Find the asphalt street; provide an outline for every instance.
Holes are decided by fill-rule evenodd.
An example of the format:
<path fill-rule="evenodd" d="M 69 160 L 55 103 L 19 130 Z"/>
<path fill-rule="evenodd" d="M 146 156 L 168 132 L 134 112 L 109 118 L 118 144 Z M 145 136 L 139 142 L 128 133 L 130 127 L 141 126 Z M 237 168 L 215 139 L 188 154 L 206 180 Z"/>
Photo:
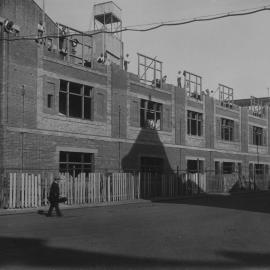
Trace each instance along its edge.
<path fill-rule="evenodd" d="M 270 269 L 270 196 L 267 192 L 259 195 L 231 196 L 211 196 L 164 202 L 149 202 L 125 205 L 65 210 L 63 211 L 64 217 L 47 217 L 41 214 L 33 213 L 0 216 L 0 269 Z"/>

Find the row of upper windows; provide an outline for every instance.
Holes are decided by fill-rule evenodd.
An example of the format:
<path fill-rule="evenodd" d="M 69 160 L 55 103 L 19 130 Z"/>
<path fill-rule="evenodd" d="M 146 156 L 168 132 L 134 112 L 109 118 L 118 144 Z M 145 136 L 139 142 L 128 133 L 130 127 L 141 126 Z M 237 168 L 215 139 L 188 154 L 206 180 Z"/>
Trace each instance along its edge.
<path fill-rule="evenodd" d="M 94 171 L 94 154 L 92 153 L 71 152 L 61 151 L 59 154 L 59 171 L 62 173 L 68 173 L 74 176 L 76 176 L 81 173 L 90 173 Z M 225 162 L 215 161 L 215 175 L 225 174 L 242 173 L 242 164 L 239 162 Z M 141 157 L 141 171 L 150 171 L 161 172 L 163 165 L 163 158 Z M 187 159 L 187 171 L 190 173 L 204 173 L 204 161 L 197 159 Z M 249 176 L 258 175 L 268 175 L 269 171 L 269 166 L 265 164 L 255 164 L 249 163 Z"/>
<path fill-rule="evenodd" d="M 79 118 L 87 120 L 93 120 L 93 87 L 63 80 L 60 80 L 59 99 L 59 113 L 70 117 Z M 140 102 L 140 112 L 138 116 L 139 118 L 139 124 L 142 128 L 158 130 L 164 130 L 165 122 L 171 122 L 171 112 L 165 111 L 163 104 L 149 100 L 141 99 Z M 239 123 L 230 119 L 222 118 L 217 118 L 216 129 L 217 138 L 226 141 L 239 141 Z M 192 136 L 203 136 L 203 126 L 204 128 L 203 114 L 195 111 L 187 110 L 187 135 Z M 263 128 L 255 126 L 250 126 L 249 135 L 249 144 L 258 145 L 266 145 L 266 132 Z M 47 103 L 47 108 L 53 108 L 53 95 L 48 94 Z M 102 102 L 99 102 L 98 110 L 100 110 Z M 167 114 L 167 117 L 163 118 L 163 114 Z"/>

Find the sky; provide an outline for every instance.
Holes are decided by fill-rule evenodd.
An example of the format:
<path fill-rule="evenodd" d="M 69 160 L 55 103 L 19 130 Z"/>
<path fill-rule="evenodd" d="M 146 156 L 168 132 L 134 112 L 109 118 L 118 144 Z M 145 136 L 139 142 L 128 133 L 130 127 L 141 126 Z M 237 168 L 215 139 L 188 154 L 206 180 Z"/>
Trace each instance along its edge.
<path fill-rule="evenodd" d="M 262 97 L 268 96 L 268 88 L 270 88 L 270 11 L 265 11 L 251 15 L 227 18 L 208 22 L 200 22 L 179 26 L 163 27 L 156 30 L 145 32 L 124 32 L 122 37 L 124 44 L 124 51 L 130 55 L 129 71 L 137 74 L 137 53 L 143 54 L 163 62 L 163 74 L 167 74 L 167 82 L 176 85 L 176 79 L 178 70 L 186 70 L 195 74 L 202 76 L 203 89 L 209 89 L 215 92 L 219 83 L 226 85 L 234 89 L 234 98 L 247 98 L 251 96 Z M 189 19 L 204 16 L 243 10 L 270 5 L 270 0 L 117 0 L 113 1 L 122 9 L 122 21 L 123 27 L 161 22 Z M 92 21 L 92 10 L 93 4 L 108 1 L 96 0 L 45 0 L 45 11 L 54 21 L 62 23 L 79 30 L 88 31 Z M 35 0 L 38 4 L 42 6 L 42 0 Z M 214 97 L 218 98 L 217 91 Z"/>

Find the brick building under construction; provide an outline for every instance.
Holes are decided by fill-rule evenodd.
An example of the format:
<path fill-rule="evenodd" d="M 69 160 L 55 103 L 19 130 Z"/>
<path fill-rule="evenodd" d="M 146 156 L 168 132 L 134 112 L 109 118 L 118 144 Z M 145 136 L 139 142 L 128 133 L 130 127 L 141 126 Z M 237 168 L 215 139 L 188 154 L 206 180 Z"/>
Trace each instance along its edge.
<path fill-rule="evenodd" d="M 1 0 L 0 5 L 0 103 L 0 121 L 0 169 L 5 170 L 39 171 L 46 170 L 54 170 L 78 172 L 105 171 L 136 171 L 143 170 L 158 171 L 163 173 L 180 171 L 199 172 L 203 176 L 209 171 L 216 175 L 228 176 L 237 173 L 250 179 L 257 178 L 268 178 L 270 159 L 270 120 L 269 99 L 262 100 L 254 98 L 244 101 L 234 101 L 232 88 L 219 84 L 219 99 L 215 99 L 208 91 L 202 91 L 202 77 L 186 71 L 185 81 L 182 88 L 162 82 L 162 63 L 156 60 L 138 53 L 138 74 L 129 73 L 123 67 L 123 44 L 120 33 L 105 33 L 103 29 L 122 29 L 121 9 L 111 2 L 94 5 L 94 30 L 86 33 L 52 21 L 33 0 Z M 102 53 L 105 58 L 98 64 L 97 59 Z"/>

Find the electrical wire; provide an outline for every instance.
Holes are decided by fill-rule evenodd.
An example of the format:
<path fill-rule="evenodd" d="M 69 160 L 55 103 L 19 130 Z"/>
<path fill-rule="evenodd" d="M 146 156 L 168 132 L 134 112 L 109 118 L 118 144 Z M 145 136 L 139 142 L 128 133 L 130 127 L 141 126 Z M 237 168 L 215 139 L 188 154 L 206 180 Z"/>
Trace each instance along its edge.
<path fill-rule="evenodd" d="M 111 31 L 106 31 L 102 30 L 100 31 L 96 31 L 92 33 L 88 33 L 86 32 L 82 34 L 80 33 L 76 33 L 61 35 L 62 38 L 67 37 L 80 36 L 82 35 L 91 37 L 98 34 L 103 33 L 113 34 L 130 31 L 135 32 L 145 32 L 154 30 L 162 27 L 179 26 L 193 23 L 198 22 L 204 22 L 209 21 L 218 20 L 231 17 L 245 16 L 265 11 L 270 11 L 270 5 L 262 7 L 250 9 L 246 9 L 239 12 L 232 11 L 230 12 L 211 15 L 207 15 L 194 18 L 182 21 L 171 21 L 159 23 L 159 24 L 154 26 L 142 29 L 138 29 L 130 27 L 126 27 L 119 30 Z M 25 36 L 20 36 L 12 38 L 0 38 L 0 41 L 7 41 L 30 40 L 34 40 L 38 39 L 36 35 L 29 35 Z M 45 38 L 59 38 L 58 34 L 50 34 L 46 35 L 39 39 Z M 145 25 L 151 25 L 150 23 Z M 156 24 L 158 23 L 153 23 Z"/>
<path fill-rule="evenodd" d="M 245 12 L 239 13 L 235 13 L 231 12 L 224 14 L 224 13 L 220 15 L 214 16 L 204 16 L 185 21 L 181 22 L 162 23 L 160 24 L 149 28 L 141 29 L 126 28 L 116 31 L 114 31 L 114 33 L 128 31 L 135 31 L 144 32 L 153 30 L 157 29 L 161 27 L 168 26 L 176 26 L 188 24 L 192 23 L 199 22 L 209 21 L 222 19 L 230 17 L 243 16 L 249 15 L 264 11 L 269 11 L 270 9 L 270 7 L 264 7 L 254 10 L 250 10 Z"/>
<path fill-rule="evenodd" d="M 157 22 L 144 24 L 140 24 L 128 26 L 125 26 L 129 28 L 134 27 L 139 27 L 152 25 L 156 25 L 170 23 L 182 22 L 184 21 L 191 20 L 188 18 L 184 19 L 178 20 L 173 20 L 162 22 Z M 229 12 L 230 13 L 240 13 L 255 10 L 263 8 L 267 8 L 270 7 L 270 5 L 265 5 L 267 6 L 253 8 L 249 9 L 243 9 L 235 11 L 233 11 Z M 216 16 L 220 16 L 229 13 L 227 12 L 228 13 L 221 12 L 223 13 L 219 13 L 208 15 L 204 15 L 197 18 L 198 19 Z"/>

